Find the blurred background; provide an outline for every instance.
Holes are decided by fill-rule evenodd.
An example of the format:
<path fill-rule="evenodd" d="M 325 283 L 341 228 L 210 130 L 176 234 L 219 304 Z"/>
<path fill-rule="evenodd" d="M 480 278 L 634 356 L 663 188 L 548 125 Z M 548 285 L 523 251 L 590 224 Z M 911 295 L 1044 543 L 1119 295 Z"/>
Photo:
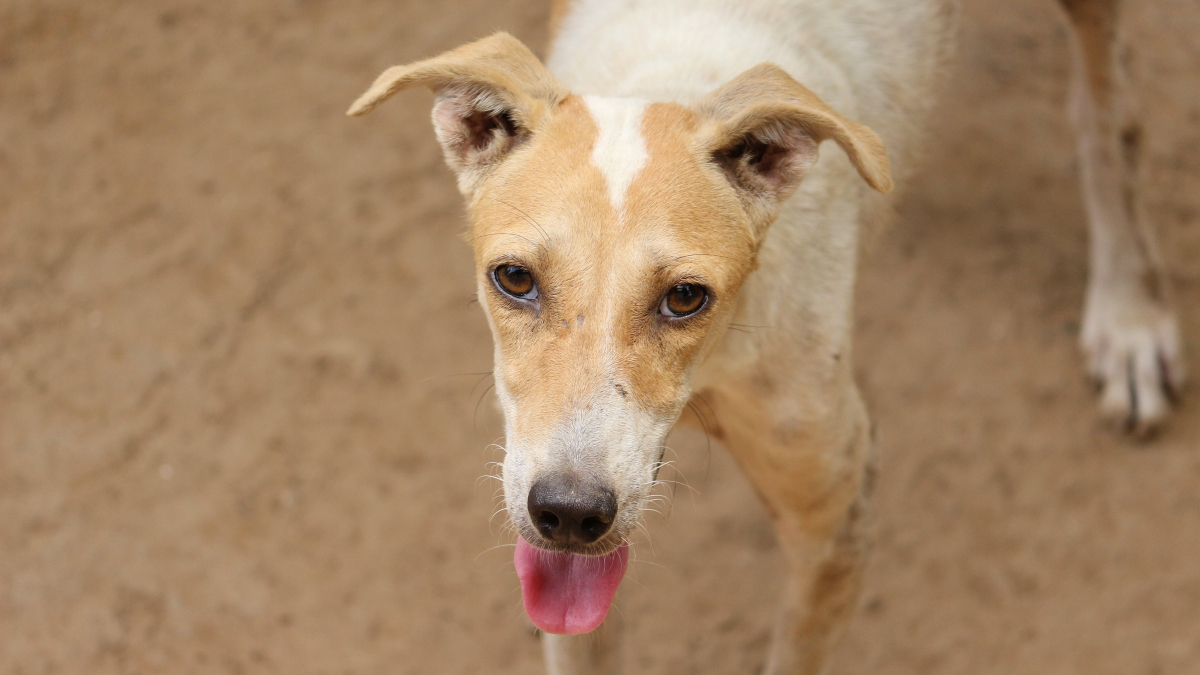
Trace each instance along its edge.
<path fill-rule="evenodd" d="M 461 202 L 429 128 L 429 94 L 406 92 L 363 121 L 344 118 L 344 109 L 384 67 L 432 55 L 503 28 L 543 50 L 549 3 L 520 1 L 242 0 L 238 2 L 1 0 L 0 5 L 0 674 L 136 673 L 439 674 L 540 673 L 540 649 L 523 614 L 507 536 L 493 515 L 495 482 L 483 480 L 502 429 L 488 391 L 492 344 L 474 294 Z M 1052 0 L 965 0 L 959 45 L 927 145 L 927 164 L 900 206 L 901 218 L 865 258 L 859 297 L 857 370 L 878 426 L 884 463 L 864 603 L 831 672 L 894 675 L 1055 673 L 1148 674 L 1200 673 L 1200 393 L 1194 386 L 1168 429 L 1150 442 L 1130 442 L 1101 424 L 1076 345 L 1086 272 L 1086 231 L 1065 104 L 1068 57 L 1064 24 Z M 631 673 L 752 673 L 762 662 L 783 566 L 763 511 L 725 453 L 699 435 L 678 432 L 670 439 L 692 491 L 679 489 L 669 519 L 652 519 L 620 596 Z M 1193 0 L 1126 2 L 1137 48 L 1132 63 L 1148 149 L 1145 197 L 1175 284 L 1192 360 L 1200 357 L 1200 9 Z"/>

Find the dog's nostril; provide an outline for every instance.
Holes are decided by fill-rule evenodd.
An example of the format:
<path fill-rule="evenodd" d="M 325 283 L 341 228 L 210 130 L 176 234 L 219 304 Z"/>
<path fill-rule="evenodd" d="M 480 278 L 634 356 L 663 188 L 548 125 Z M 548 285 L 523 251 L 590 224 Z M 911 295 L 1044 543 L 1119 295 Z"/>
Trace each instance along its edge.
<path fill-rule="evenodd" d="M 549 511 L 543 511 L 535 517 L 536 526 L 540 533 L 549 538 L 553 538 L 554 531 L 561 526 L 560 520 L 555 514 Z"/>
<path fill-rule="evenodd" d="M 580 528 L 585 539 L 592 541 L 597 540 L 607 532 L 610 526 L 611 522 L 605 522 L 598 517 L 589 517 L 583 519 L 580 525 Z"/>
<path fill-rule="evenodd" d="M 609 532 L 617 510 L 615 497 L 610 489 L 586 485 L 573 475 L 551 475 L 538 480 L 530 490 L 527 507 L 535 528 L 542 537 L 560 543 L 593 543 Z"/>

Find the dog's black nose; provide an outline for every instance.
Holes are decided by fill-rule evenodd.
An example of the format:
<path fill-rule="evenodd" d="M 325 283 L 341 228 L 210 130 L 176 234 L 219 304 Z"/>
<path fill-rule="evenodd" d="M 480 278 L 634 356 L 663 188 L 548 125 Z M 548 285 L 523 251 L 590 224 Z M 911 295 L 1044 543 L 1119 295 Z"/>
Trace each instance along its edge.
<path fill-rule="evenodd" d="M 534 484 L 529 493 L 527 507 L 533 525 L 544 538 L 561 543 L 593 543 L 610 529 L 617 512 L 615 495 L 611 489 L 587 484 L 572 475 L 542 477 Z"/>

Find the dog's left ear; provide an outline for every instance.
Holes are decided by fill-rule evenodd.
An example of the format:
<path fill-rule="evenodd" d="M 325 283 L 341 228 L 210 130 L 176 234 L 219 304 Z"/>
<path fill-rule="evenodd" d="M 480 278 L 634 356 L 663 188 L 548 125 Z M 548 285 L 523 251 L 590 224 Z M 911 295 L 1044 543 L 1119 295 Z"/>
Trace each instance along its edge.
<path fill-rule="evenodd" d="M 747 71 L 697 102 L 693 107 L 708 124 L 702 140 L 713 161 L 726 173 L 754 220 L 766 223 L 774 220 L 778 207 L 796 188 L 817 159 L 819 143 L 832 139 L 840 146 L 867 184 L 884 194 L 892 190 L 892 182 L 886 149 L 878 136 L 869 128 L 841 116 L 816 95 L 774 64 L 762 64 Z"/>
<path fill-rule="evenodd" d="M 434 91 L 435 101 L 432 116 L 436 134 L 448 164 L 457 173 L 460 190 L 469 197 L 487 173 L 532 134 L 551 109 L 569 94 L 525 45 L 511 35 L 501 32 L 433 58 L 408 65 L 389 68 L 353 104 L 346 114 L 361 117 L 399 91 L 413 85 L 424 85 Z"/>

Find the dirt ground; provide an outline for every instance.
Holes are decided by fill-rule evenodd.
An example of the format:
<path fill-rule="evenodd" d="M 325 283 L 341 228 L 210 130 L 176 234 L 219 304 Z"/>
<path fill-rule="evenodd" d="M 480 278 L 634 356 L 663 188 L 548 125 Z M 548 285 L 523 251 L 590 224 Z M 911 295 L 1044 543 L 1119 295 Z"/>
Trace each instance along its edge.
<path fill-rule="evenodd" d="M 137 673 L 440 674 L 541 672 L 539 647 L 523 615 L 508 541 L 492 516 L 494 483 L 481 481 L 501 424 L 486 397 L 491 337 L 476 305 L 459 198 L 432 138 L 425 93 L 404 94 L 364 121 L 342 116 L 349 102 L 385 67 L 442 51 L 501 27 L 543 47 L 547 9 L 540 1 L 241 0 L 235 3 L 0 0 L 0 674 L 9 675 Z M 901 218 L 865 259 L 860 290 L 858 372 L 880 431 L 884 468 L 877 507 L 877 539 L 861 611 L 836 657 L 833 674 L 1200 674 L 1200 388 L 1193 387 L 1169 430 L 1147 444 L 1125 440 L 1098 421 L 1076 346 L 1085 276 L 1085 228 L 1065 114 L 1066 34 L 1050 0 L 966 0 L 958 54 L 928 144 L 927 165 L 901 205 Z M 694 493 L 680 490 L 669 518 L 652 521 L 619 598 L 630 673 L 752 673 L 761 664 L 782 564 L 764 514 L 724 451 L 687 431 L 671 437 Z M 1193 0 L 1129 2 L 1138 48 L 1132 59 L 1150 147 L 1146 195 L 1181 302 L 1190 353 L 1200 359 L 1200 14 Z"/>

